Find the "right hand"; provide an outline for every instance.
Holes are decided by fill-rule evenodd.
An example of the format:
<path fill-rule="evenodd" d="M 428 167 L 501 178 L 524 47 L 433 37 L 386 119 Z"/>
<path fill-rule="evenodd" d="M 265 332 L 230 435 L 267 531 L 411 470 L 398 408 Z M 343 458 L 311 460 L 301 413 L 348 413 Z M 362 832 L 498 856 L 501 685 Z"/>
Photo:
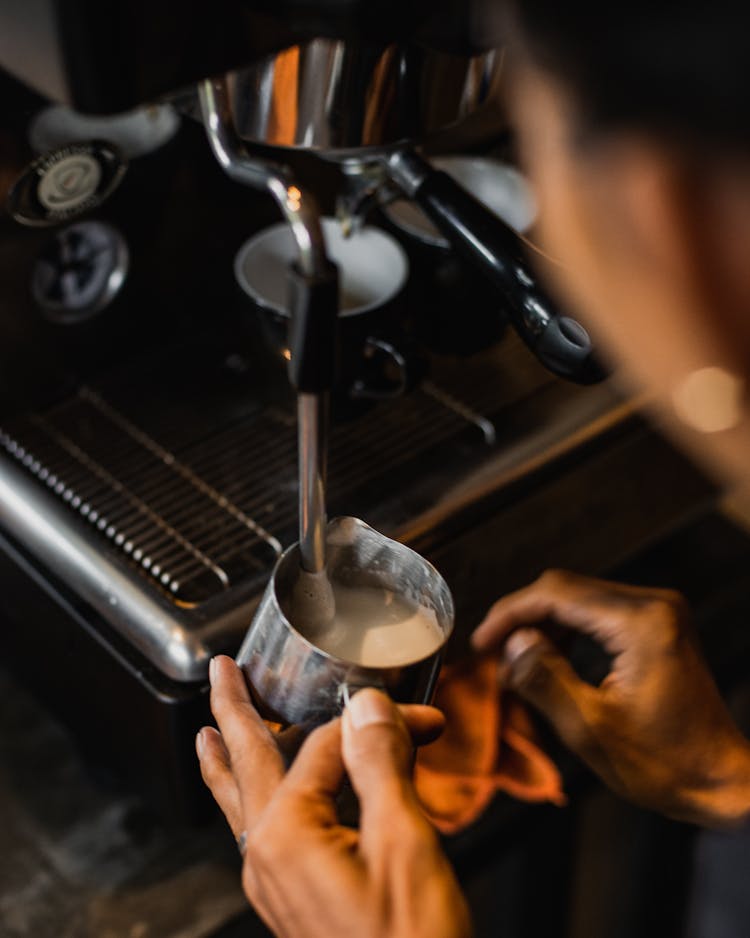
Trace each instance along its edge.
<path fill-rule="evenodd" d="M 750 747 L 734 723 L 701 656 L 691 630 L 685 601 L 679 594 L 666 590 L 639 588 L 596 580 L 551 570 L 533 584 L 496 602 L 471 639 L 478 650 L 503 649 L 507 672 L 505 684 L 529 702 L 549 720 L 565 744 L 579 755 L 613 790 L 635 802 L 679 819 L 716 826 L 730 826 L 750 815 Z M 584 633 L 598 641 L 613 658 L 612 670 L 598 688 L 581 680 L 543 631 L 550 623 Z"/>
<path fill-rule="evenodd" d="M 426 820 L 411 780 L 413 741 L 435 739 L 444 721 L 433 708 L 413 705 L 398 707 L 383 694 L 368 688 L 355 694 L 341 717 L 311 732 L 287 772 L 275 740 L 252 705 L 242 673 L 229 658 L 221 656 L 213 660 L 211 703 L 220 731 L 207 727 L 198 734 L 197 745 L 202 774 L 236 836 L 247 840 L 242 880 L 248 898 L 266 922 L 281 938 L 331 938 L 337 936 L 373 938 L 467 938 L 471 931 L 467 908 L 433 826 Z M 359 831 L 339 824 L 336 797 L 347 775 L 359 799 L 361 813 Z"/>

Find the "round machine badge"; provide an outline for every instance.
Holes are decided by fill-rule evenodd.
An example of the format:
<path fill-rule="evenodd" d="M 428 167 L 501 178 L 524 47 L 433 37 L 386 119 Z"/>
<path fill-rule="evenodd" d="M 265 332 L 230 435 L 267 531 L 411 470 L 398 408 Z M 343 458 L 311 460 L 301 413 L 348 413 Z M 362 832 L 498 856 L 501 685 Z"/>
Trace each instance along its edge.
<path fill-rule="evenodd" d="M 33 226 L 51 226 L 75 217 L 98 206 L 117 188 L 127 168 L 127 161 L 116 147 L 103 140 L 70 144 L 44 154 L 31 163 L 9 192 L 7 203 L 8 211 L 14 219 L 23 224 Z"/>

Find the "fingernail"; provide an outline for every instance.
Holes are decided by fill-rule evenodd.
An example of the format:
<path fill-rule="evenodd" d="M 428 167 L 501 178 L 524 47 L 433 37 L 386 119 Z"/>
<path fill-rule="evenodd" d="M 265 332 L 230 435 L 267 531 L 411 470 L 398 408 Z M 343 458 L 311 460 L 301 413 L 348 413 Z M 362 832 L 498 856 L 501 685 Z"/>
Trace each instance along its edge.
<path fill-rule="evenodd" d="M 197 752 L 199 759 L 202 759 L 205 745 L 203 729 L 201 729 L 197 734 L 195 743 Z"/>
<path fill-rule="evenodd" d="M 366 726 L 376 724 L 392 724 L 396 721 L 395 710 L 388 698 L 381 693 L 372 689 L 363 689 L 353 696 L 345 711 L 352 726 L 356 729 L 360 729 Z"/>
<path fill-rule="evenodd" d="M 505 644 L 503 654 L 505 660 L 508 664 L 512 664 L 523 654 L 531 648 L 539 643 L 541 639 L 541 635 L 536 629 L 519 629 L 510 635 Z"/>
<path fill-rule="evenodd" d="M 215 658 L 211 658 L 209 664 L 209 683 L 213 686 L 216 676 L 216 667 L 217 667 Z"/>

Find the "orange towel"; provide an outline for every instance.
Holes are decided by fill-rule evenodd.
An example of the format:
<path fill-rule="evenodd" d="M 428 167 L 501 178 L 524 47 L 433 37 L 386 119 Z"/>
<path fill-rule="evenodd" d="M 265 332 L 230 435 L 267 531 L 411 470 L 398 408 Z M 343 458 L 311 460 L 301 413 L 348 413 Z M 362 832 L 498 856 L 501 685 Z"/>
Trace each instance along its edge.
<path fill-rule="evenodd" d="M 558 768 L 536 743 L 533 725 L 522 703 L 509 695 L 501 696 L 497 680 L 498 660 L 486 657 L 445 668 L 438 686 L 435 704 L 445 713 L 447 720 L 446 730 L 440 740 L 418 751 L 415 774 L 416 787 L 428 815 L 439 830 L 447 835 L 457 833 L 478 818 L 498 790 L 529 802 L 549 801 L 561 807 L 566 801 Z"/>

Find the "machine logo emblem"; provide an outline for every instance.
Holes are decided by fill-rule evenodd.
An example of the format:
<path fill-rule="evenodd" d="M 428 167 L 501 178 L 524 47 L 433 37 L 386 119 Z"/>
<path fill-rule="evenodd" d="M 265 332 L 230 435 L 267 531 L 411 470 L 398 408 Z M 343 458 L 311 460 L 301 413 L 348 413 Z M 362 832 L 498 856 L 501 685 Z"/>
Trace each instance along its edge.
<path fill-rule="evenodd" d="M 95 196 L 102 174 L 98 161 L 89 154 L 84 153 L 73 156 L 65 156 L 52 166 L 40 178 L 37 189 L 37 194 L 40 202 L 47 209 L 59 212 L 77 209 Z"/>
<path fill-rule="evenodd" d="M 43 155 L 29 165 L 26 171 L 13 186 L 8 196 L 8 209 L 13 218 L 23 224 L 33 226 L 50 226 L 77 216 L 100 205 L 118 186 L 127 168 L 127 163 L 117 148 L 103 140 L 83 143 L 70 144 Z"/>

